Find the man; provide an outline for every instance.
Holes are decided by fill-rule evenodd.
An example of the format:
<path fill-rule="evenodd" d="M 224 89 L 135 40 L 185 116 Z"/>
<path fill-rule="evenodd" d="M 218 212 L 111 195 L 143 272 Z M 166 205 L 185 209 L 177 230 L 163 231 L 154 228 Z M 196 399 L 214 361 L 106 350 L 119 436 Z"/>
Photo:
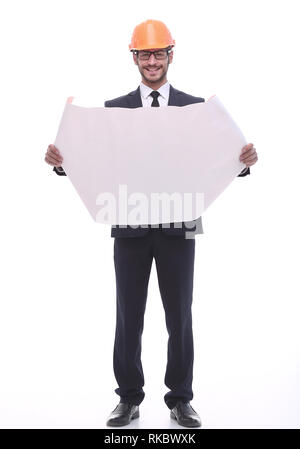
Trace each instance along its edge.
<path fill-rule="evenodd" d="M 114 349 L 114 372 L 119 387 L 115 391 L 120 397 L 120 402 L 110 415 L 106 425 L 113 426 L 123 426 L 139 416 L 139 406 L 144 398 L 144 377 L 141 360 L 141 341 L 143 329 L 148 285 L 153 258 L 155 258 L 160 292 L 166 316 L 166 323 L 169 336 L 168 345 L 168 360 L 165 377 L 165 384 L 171 390 L 163 397 L 170 411 L 170 416 L 183 426 L 190 427 L 201 426 L 200 417 L 189 403 L 193 397 L 192 385 L 194 356 L 193 349 L 192 318 L 191 308 L 192 304 L 195 245 L 195 238 L 185 238 L 186 231 L 198 233 L 203 233 L 201 217 L 193 222 L 194 228 L 182 222 L 179 227 L 173 223 L 166 225 L 142 225 L 135 228 L 128 226 L 111 226 L 111 237 L 115 237 L 114 246 L 114 257 L 117 291 L 117 314 Z M 127 108 L 148 107 L 183 106 L 204 101 L 203 97 L 195 97 L 173 88 L 167 81 L 167 73 L 169 65 L 173 60 L 173 48 L 175 43 L 167 27 L 160 21 L 148 20 L 135 27 L 129 48 L 133 53 L 133 59 L 138 68 L 142 78 L 139 88 L 126 95 L 105 102 L 105 107 L 123 107 Z M 258 160 L 254 144 L 248 144 L 241 151 L 240 159 L 247 167 L 237 176 L 245 176 L 251 173 L 249 167 Z M 53 170 L 60 175 L 66 175 L 61 165 L 63 161 L 58 149 L 49 144 L 45 159 L 47 163 L 54 166 Z"/>

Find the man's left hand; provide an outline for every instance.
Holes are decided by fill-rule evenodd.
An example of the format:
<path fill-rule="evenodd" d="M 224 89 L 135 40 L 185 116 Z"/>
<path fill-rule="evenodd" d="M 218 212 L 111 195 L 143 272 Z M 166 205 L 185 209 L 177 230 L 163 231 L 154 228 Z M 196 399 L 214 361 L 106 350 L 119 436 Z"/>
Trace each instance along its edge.
<path fill-rule="evenodd" d="M 254 165 L 257 162 L 258 158 L 255 147 L 254 147 L 253 143 L 249 143 L 242 148 L 242 151 L 240 157 L 240 161 L 246 164 L 247 167 Z"/>

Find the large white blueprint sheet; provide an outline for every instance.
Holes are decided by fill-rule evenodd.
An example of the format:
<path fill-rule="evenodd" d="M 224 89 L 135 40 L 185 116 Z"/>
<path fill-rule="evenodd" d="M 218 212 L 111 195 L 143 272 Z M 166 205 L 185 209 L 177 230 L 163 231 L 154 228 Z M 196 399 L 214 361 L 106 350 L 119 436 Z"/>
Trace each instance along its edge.
<path fill-rule="evenodd" d="M 63 167 L 68 177 L 95 221 L 110 224 L 151 224 L 188 221 L 198 218 L 246 166 L 239 159 L 242 148 L 247 143 L 242 133 L 217 96 L 213 96 L 208 101 L 180 107 L 172 106 L 155 108 L 83 107 L 72 103 L 72 96 L 66 103 L 56 138 L 54 143 L 63 156 Z M 177 192 L 177 206 L 181 199 L 183 207 L 175 207 L 168 211 L 173 215 L 153 213 L 154 209 L 155 195 L 163 193 L 170 199 Z M 145 215 L 145 203 L 149 214 Z"/>

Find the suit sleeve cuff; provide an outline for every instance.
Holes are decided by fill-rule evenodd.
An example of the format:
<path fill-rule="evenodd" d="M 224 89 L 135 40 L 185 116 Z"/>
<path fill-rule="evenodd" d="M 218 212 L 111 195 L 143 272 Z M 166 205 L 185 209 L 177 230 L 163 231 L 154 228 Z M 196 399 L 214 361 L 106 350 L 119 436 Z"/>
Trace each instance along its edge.
<path fill-rule="evenodd" d="M 250 174 L 250 169 L 251 168 L 247 167 L 241 171 L 239 175 L 236 176 L 245 176 L 249 174 Z"/>
<path fill-rule="evenodd" d="M 61 175 L 65 175 L 66 177 L 66 174 L 63 168 L 61 167 L 55 167 L 54 165 L 53 170 L 54 172 L 55 170 L 56 174 Z"/>

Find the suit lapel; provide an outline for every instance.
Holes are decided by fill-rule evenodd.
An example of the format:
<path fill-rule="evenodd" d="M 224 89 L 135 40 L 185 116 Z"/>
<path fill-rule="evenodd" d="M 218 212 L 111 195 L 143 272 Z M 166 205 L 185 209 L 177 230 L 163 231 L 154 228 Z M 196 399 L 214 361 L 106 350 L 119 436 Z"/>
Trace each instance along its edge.
<path fill-rule="evenodd" d="M 174 88 L 173 88 L 171 84 L 170 83 L 170 88 L 169 97 L 168 106 L 181 106 L 181 92 Z"/>
<path fill-rule="evenodd" d="M 134 91 L 130 92 L 127 96 L 128 102 L 128 104 L 130 108 L 134 108 L 143 107 L 140 91 L 140 86 L 138 86 L 138 88 Z M 174 88 L 173 88 L 171 84 L 170 85 L 170 90 L 169 95 L 168 106 L 181 106 L 181 100 L 180 96 L 181 92 Z"/>
<path fill-rule="evenodd" d="M 138 85 L 138 88 L 134 91 L 130 92 L 127 96 L 128 102 L 130 108 L 134 108 L 143 107 L 143 106 L 140 93 L 140 88 Z"/>

